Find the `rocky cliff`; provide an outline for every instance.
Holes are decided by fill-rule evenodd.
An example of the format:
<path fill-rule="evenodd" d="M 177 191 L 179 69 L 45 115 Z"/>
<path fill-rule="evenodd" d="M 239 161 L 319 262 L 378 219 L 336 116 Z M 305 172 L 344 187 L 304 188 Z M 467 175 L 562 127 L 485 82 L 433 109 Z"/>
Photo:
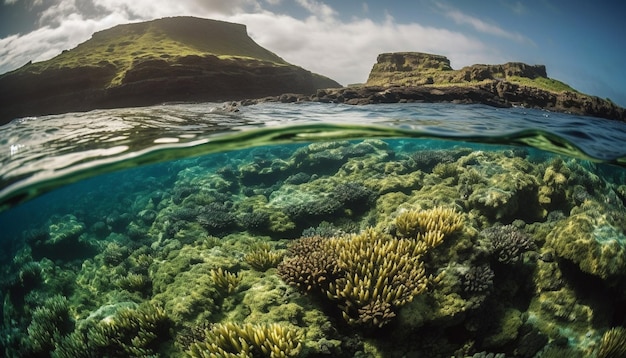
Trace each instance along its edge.
<path fill-rule="evenodd" d="M 500 65 L 474 65 L 463 68 L 457 71 L 451 68 L 449 59 L 444 56 L 415 52 L 402 52 L 398 53 L 384 53 L 379 55 L 369 75 L 366 85 L 374 86 L 379 85 L 414 85 L 437 84 L 456 84 L 476 82 L 487 80 L 502 80 L 520 77 L 531 79 L 540 78 L 547 78 L 546 69 L 544 65 L 528 65 L 523 63 L 513 62 Z"/>
<path fill-rule="evenodd" d="M 91 39 L 47 61 L 28 64 L 19 69 L 0 76 L 0 125 L 14 118 L 104 108 L 149 105 L 172 101 L 218 101 L 275 95 L 287 92 L 314 93 L 318 88 L 341 87 L 337 82 L 288 63 L 278 56 L 258 45 L 248 36 L 244 25 L 190 17 L 176 17 L 119 26 L 93 34 Z"/>
<path fill-rule="evenodd" d="M 313 101 L 352 104 L 364 104 L 414 102 L 446 102 L 467 104 L 478 103 L 498 107 L 521 106 L 626 121 L 626 110 L 607 100 L 581 93 L 562 82 L 548 78 L 545 66 L 514 62 L 498 65 L 474 65 L 465 67 L 459 70 L 453 70 L 448 59 L 443 56 L 414 52 L 380 53 L 365 85 L 319 90 L 313 95 L 302 95 L 288 94 L 256 100 L 243 101 L 242 104 L 253 104 L 262 101 L 278 101 L 282 102 Z"/>
<path fill-rule="evenodd" d="M 562 82 L 548 78 L 545 66 L 513 62 L 497 65 L 487 65 L 479 64 L 465 67 L 458 70 L 453 70 L 448 59 L 443 56 L 416 52 L 380 53 L 370 73 L 365 87 L 360 89 L 367 96 L 381 91 L 368 89 L 381 87 L 385 88 L 387 101 L 403 100 L 446 101 L 450 97 L 453 101 L 467 103 L 484 103 L 494 105 L 510 106 L 515 105 L 626 121 L 626 110 L 607 100 L 581 93 Z M 329 93 L 340 93 L 346 90 L 336 90 Z M 472 93 L 472 97 L 460 97 Z"/>

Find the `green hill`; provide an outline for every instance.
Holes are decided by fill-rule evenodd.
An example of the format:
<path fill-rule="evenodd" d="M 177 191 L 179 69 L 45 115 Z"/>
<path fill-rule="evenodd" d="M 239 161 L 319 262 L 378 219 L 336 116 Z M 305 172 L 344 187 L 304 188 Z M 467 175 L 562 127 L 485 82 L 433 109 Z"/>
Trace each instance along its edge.
<path fill-rule="evenodd" d="M 336 82 L 288 63 L 272 52 L 260 46 L 249 37 L 245 25 L 191 17 L 174 17 L 139 23 L 120 25 L 94 34 L 91 39 L 47 61 L 28 64 L 19 69 L 0 76 L 0 123 L 25 115 L 36 115 L 104 108 L 154 104 L 167 101 L 204 101 L 227 100 L 273 95 L 289 92 L 312 93 L 318 88 L 341 87 Z"/>
<path fill-rule="evenodd" d="M 20 70 L 32 73 L 41 73 L 47 70 L 85 66 L 99 66 L 111 62 L 116 68 L 116 73 L 109 86 L 114 86 L 120 84 L 126 72 L 139 62 L 157 59 L 172 61 L 178 58 L 191 55 L 203 56 L 209 54 L 214 55 L 221 59 L 237 57 L 267 61 L 279 65 L 289 65 L 282 58 L 260 46 L 247 36 L 246 26 L 239 24 L 188 17 L 182 18 L 168 18 L 140 23 L 120 25 L 94 34 L 90 40 L 79 45 L 70 51 L 65 51 L 51 60 L 28 65 Z"/>

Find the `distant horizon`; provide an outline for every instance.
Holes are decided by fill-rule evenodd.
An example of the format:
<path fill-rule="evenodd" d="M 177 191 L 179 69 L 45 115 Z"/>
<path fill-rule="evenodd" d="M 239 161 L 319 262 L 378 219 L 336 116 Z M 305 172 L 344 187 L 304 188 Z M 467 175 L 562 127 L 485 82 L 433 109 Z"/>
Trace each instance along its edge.
<path fill-rule="evenodd" d="M 489 4 L 452 1 L 417 0 L 410 3 L 395 1 L 384 2 L 347 0 L 339 3 L 313 0 L 235 0 L 231 2 L 182 0 L 172 3 L 163 0 L 123 3 L 116 0 L 91 0 L 83 2 L 72 0 L 56 0 L 46 3 L 36 0 L 5 0 L 0 6 L 0 74 L 22 67 L 30 61 L 37 62 L 49 59 L 88 40 L 94 33 L 123 24 L 147 21 L 168 17 L 189 16 L 243 24 L 254 41 L 288 62 L 337 81 L 343 85 L 364 83 L 379 54 L 391 52 L 419 52 L 446 56 L 455 70 L 474 64 L 501 64 L 512 62 L 546 66 L 548 77 L 564 82 L 583 93 L 608 99 L 626 108 L 626 71 L 623 67 L 624 56 L 621 36 L 626 32 L 626 24 L 620 19 L 626 4 L 590 4 L 584 1 L 546 1 L 538 0 L 527 2 L 504 0 Z"/>

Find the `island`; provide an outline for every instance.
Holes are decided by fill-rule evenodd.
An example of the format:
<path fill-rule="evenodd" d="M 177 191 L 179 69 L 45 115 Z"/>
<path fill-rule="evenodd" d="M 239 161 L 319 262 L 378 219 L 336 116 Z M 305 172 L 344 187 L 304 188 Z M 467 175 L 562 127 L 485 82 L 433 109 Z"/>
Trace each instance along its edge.
<path fill-rule="evenodd" d="M 246 25 L 192 17 L 170 17 L 151 21 L 121 25 L 93 34 L 91 39 L 47 61 L 29 63 L 16 70 L 0 75 L 0 126 L 16 118 L 102 109 L 184 102 L 223 102 L 247 105 L 268 101 L 292 102 L 309 101 L 352 104 L 423 102 L 477 103 L 500 107 L 518 106 L 626 121 L 626 111 L 609 100 L 581 93 L 562 82 L 548 77 L 545 66 L 511 62 L 499 65 L 478 64 L 454 70 L 445 56 L 416 52 L 380 53 L 365 83 L 343 87 L 334 80 L 292 64 L 254 42 L 248 35 Z"/>
<path fill-rule="evenodd" d="M 279 101 L 283 102 L 310 101 L 343 103 L 356 105 L 361 104 L 418 102 L 436 103 L 443 102 L 470 104 L 484 104 L 497 107 L 510 107 L 515 106 L 597 117 L 615 120 L 626 121 L 626 111 L 609 100 L 581 93 L 564 83 L 547 77 L 546 66 L 513 62 L 497 65 L 478 64 L 455 70 L 451 68 L 449 59 L 444 56 L 418 52 L 380 53 L 370 73 L 366 83 L 339 88 L 318 90 L 316 94 L 309 96 L 290 94 L 241 102 L 245 104 L 257 103 L 261 101 Z"/>
<path fill-rule="evenodd" d="M 0 75 L 0 124 L 5 124 L 15 118 L 90 110 L 95 109 L 153 105 L 168 102 L 230 101 L 240 99 L 276 95 L 287 92 L 310 94 L 321 88 L 341 87 L 337 82 L 287 62 L 277 55 L 255 43 L 248 35 L 246 25 L 192 17 L 170 17 L 151 21 L 121 25 L 93 34 L 91 39 L 47 61 L 29 63 L 19 69 Z"/>

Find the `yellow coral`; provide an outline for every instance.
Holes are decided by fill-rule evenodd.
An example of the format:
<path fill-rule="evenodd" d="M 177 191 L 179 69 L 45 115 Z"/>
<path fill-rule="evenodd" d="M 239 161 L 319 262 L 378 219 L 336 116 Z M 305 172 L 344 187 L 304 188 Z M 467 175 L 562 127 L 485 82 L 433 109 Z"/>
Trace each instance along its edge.
<path fill-rule="evenodd" d="M 395 314 L 391 308 L 401 306 L 412 300 L 414 296 L 426 291 L 428 279 L 419 255 L 415 255 L 417 244 L 416 240 L 404 239 L 396 239 L 388 235 L 369 229 L 358 235 L 350 236 L 346 238 L 336 238 L 329 240 L 330 247 L 339 254 L 337 263 L 340 269 L 346 273 L 344 277 L 330 283 L 327 293 L 327 297 L 343 302 L 343 315 L 347 322 L 380 326 L 385 325 Z"/>
<path fill-rule="evenodd" d="M 396 219 L 396 224 L 397 234 L 401 237 L 407 238 L 411 237 L 414 238 L 421 234 L 437 231 L 441 232 L 445 236 L 461 229 L 463 224 L 463 217 L 455 209 L 440 207 L 436 207 L 428 210 L 407 210 L 400 213 Z"/>
<path fill-rule="evenodd" d="M 601 342 L 597 356 L 599 358 L 611 358 L 626 357 L 626 329 L 622 327 L 614 327 L 605 332 L 602 337 Z"/>
<path fill-rule="evenodd" d="M 205 358 L 222 357 L 269 357 L 273 358 L 284 357 L 294 357 L 299 355 L 301 349 L 300 336 L 297 331 L 276 323 L 268 325 L 243 324 L 228 322 L 215 324 L 205 332 L 207 339 L 203 342 L 196 342 L 191 344 L 188 352 L 191 357 Z"/>
<path fill-rule="evenodd" d="M 244 260 L 251 266 L 255 269 L 259 271 L 264 271 L 270 268 L 275 267 L 283 260 L 284 253 L 280 251 L 273 250 L 269 244 L 261 244 L 256 247 L 250 252 L 244 256 Z"/>
<path fill-rule="evenodd" d="M 221 291 L 230 294 L 236 291 L 236 289 L 242 278 L 236 273 L 232 273 L 228 271 L 221 268 L 217 269 L 213 269 L 210 273 L 211 277 L 219 291 Z"/>
<path fill-rule="evenodd" d="M 301 238 L 289 251 L 290 257 L 279 266 L 279 274 L 285 281 L 308 291 L 315 289 L 326 295 L 329 299 L 337 301 L 345 320 L 351 323 L 381 327 L 390 321 L 396 314 L 396 310 L 426 290 L 431 277 L 427 276 L 422 258 L 425 253 L 443 242 L 444 236 L 461 229 L 463 221 L 463 216 L 452 209 L 437 207 L 430 210 L 421 211 L 413 210 L 401 213 L 396 220 L 398 236 L 394 237 L 379 230 L 370 228 L 359 234 L 325 239 L 319 238 Z"/>

